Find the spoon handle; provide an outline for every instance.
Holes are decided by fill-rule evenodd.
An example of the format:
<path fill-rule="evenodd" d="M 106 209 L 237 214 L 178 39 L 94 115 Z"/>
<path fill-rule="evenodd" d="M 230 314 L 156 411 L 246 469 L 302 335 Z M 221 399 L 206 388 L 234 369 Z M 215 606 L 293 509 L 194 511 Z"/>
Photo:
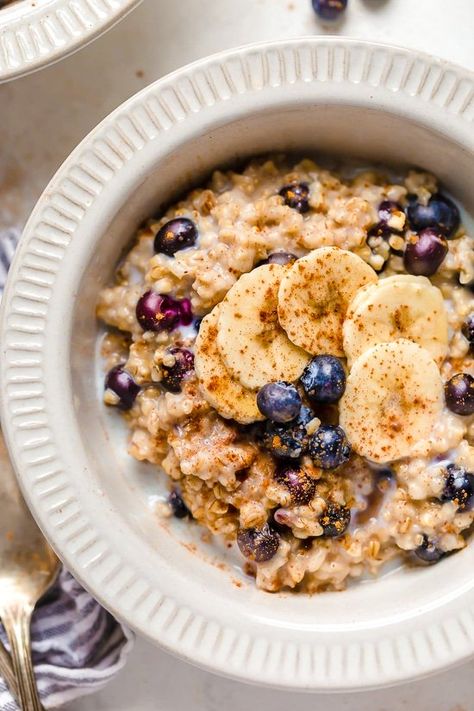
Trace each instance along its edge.
<path fill-rule="evenodd" d="M 2 643 L 0 641 L 0 676 L 3 678 L 15 700 L 18 700 L 18 684 L 14 673 L 10 656 Z"/>
<path fill-rule="evenodd" d="M 31 654 L 30 629 L 31 616 L 33 611 L 33 606 L 23 602 L 12 607 L 2 610 L 2 621 L 10 642 L 13 667 L 18 683 L 18 694 L 21 708 L 25 711 L 43 711 L 39 698 L 36 685 Z"/>

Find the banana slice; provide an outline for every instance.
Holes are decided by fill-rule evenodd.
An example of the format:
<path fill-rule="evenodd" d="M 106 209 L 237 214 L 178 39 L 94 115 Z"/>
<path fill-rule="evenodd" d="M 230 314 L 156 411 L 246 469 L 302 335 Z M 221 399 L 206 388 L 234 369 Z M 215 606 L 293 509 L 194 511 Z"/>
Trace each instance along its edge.
<path fill-rule="evenodd" d="M 204 397 L 209 403 L 222 417 L 235 420 L 240 423 L 245 424 L 264 419 L 256 404 L 256 393 L 243 388 L 240 383 L 234 380 L 226 369 L 216 343 L 218 322 L 220 307 L 216 306 L 202 321 L 195 345 L 195 369 L 201 391 Z"/>
<path fill-rule="evenodd" d="M 443 385 L 438 367 L 428 351 L 409 340 L 402 339 L 389 343 L 378 344 L 367 350 L 355 361 L 348 377 L 345 392 L 339 404 L 340 423 L 356 453 L 378 463 L 385 463 L 409 456 L 415 451 L 419 456 L 423 449 L 423 442 L 427 441 L 442 411 L 443 405 Z"/>
<path fill-rule="evenodd" d="M 218 326 L 217 344 L 225 364 L 231 375 L 246 388 L 256 389 L 270 382 L 278 380 L 294 381 L 300 376 L 309 359 L 309 355 L 292 344 L 278 322 L 277 309 L 277 298 L 280 282 L 287 268 L 276 264 L 267 264 L 242 275 L 221 302 Z"/>
<path fill-rule="evenodd" d="M 278 314 L 280 322 L 291 341 L 312 354 L 329 354 L 343 357 L 342 328 L 348 306 L 355 293 L 366 284 L 375 283 L 378 278 L 375 271 L 354 253 L 334 247 L 324 247 L 314 251 L 294 263 L 286 272 L 281 281 L 278 297 Z"/>
<path fill-rule="evenodd" d="M 366 286 L 359 290 L 350 304 L 343 327 L 343 344 L 349 365 L 370 347 L 378 343 L 390 342 L 403 338 L 413 341 L 430 352 L 439 366 L 446 356 L 448 349 L 448 320 L 441 291 L 424 276 L 399 275 L 380 280 L 378 283 Z"/>

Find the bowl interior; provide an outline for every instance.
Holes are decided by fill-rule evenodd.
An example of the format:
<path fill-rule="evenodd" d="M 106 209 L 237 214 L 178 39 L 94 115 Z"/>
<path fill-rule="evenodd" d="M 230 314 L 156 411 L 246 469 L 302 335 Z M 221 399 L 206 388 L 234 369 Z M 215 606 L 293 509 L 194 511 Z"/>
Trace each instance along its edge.
<path fill-rule="evenodd" d="M 345 594 L 327 593 L 314 598 L 259 592 L 239 570 L 239 557 L 215 541 L 208 544 L 202 540 L 202 528 L 180 522 L 162 523 L 153 512 L 153 502 L 166 488 L 164 475 L 159 476 L 152 465 L 139 464 L 126 454 L 127 429 L 118 414 L 102 406 L 103 373 L 97 344 L 102 331 L 93 314 L 99 289 L 111 281 L 115 264 L 143 219 L 159 212 L 161 206 L 207 176 L 213 168 L 270 151 L 297 151 L 312 155 L 319 152 L 343 157 L 360 157 L 362 161 L 419 166 L 434 172 L 468 212 L 474 213 L 473 194 L 470 190 L 473 155 L 464 148 L 421 123 L 410 122 L 400 115 L 342 105 L 308 105 L 253 112 L 223 125 L 214 125 L 173 149 L 140 183 L 131 181 L 121 198 L 122 209 L 102 215 L 102 233 L 91 260 L 83 265 L 75 288 L 80 294 L 70 324 L 70 352 L 63 355 L 70 360 L 70 374 L 74 405 L 81 430 L 82 446 L 88 460 L 87 483 L 92 495 L 106 496 L 109 508 L 117 513 L 131 546 L 142 552 L 150 584 L 166 585 L 166 571 L 172 568 L 184 585 L 196 586 L 198 609 L 201 597 L 232 604 L 244 627 L 253 617 L 269 626 L 286 626 L 289 636 L 341 628 L 356 632 L 359 626 L 369 627 L 414 616 L 460 594 L 474 584 L 468 571 L 474 562 L 474 551 L 470 548 L 430 569 L 403 568 L 389 571 L 380 579 L 353 586 Z"/>

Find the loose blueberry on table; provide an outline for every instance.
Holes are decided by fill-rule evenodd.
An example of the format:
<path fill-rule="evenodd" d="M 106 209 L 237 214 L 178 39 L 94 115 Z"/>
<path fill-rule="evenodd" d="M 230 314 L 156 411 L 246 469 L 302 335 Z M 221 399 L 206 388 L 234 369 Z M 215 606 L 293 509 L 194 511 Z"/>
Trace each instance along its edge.
<path fill-rule="evenodd" d="M 312 5 L 315 12 L 321 19 L 328 21 L 334 21 L 340 19 L 347 7 L 348 0 L 312 0 Z"/>

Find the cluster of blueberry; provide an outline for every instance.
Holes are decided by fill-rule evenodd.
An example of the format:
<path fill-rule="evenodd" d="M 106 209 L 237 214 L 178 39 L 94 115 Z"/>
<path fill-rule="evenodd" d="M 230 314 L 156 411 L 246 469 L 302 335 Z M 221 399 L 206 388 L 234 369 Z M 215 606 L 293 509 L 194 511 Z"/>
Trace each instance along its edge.
<path fill-rule="evenodd" d="M 257 406 L 267 419 L 256 435 L 263 446 L 271 452 L 278 462 L 275 474 L 276 481 L 288 489 L 293 505 L 300 506 L 309 504 L 316 492 L 316 482 L 297 461 L 307 453 L 318 467 L 325 470 L 337 469 L 350 458 L 351 449 L 343 430 L 338 425 L 322 424 L 311 435 L 306 428 L 317 416 L 313 408 L 336 404 L 344 393 L 346 381 L 345 371 L 340 360 L 332 355 L 321 355 L 313 358 L 306 367 L 297 385 L 280 381 L 267 384 L 260 389 L 257 396 Z M 280 522 L 276 510 L 273 521 L 260 530 L 252 529 L 241 530 L 238 535 L 238 545 L 244 556 L 257 562 L 268 560 L 274 555 L 278 547 Z M 329 502 L 319 520 L 324 537 L 337 537 L 344 534 L 350 522 L 350 511 L 345 505 Z"/>
<path fill-rule="evenodd" d="M 156 332 L 171 331 L 180 326 L 189 326 L 193 321 L 193 317 L 190 300 L 185 298 L 180 300 L 149 290 L 141 296 L 136 305 L 136 318 L 143 330 Z M 173 256 L 176 252 L 194 245 L 198 236 L 198 230 L 193 221 L 180 216 L 169 221 L 160 228 L 154 240 L 154 252 Z M 167 353 L 171 357 L 172 365 L 163 366 L 161 385 L 166 391 L 176 393 L 180 392 L 183 379 L 192 372 L 194 367 L 194 356 L 192 352 L 181 347 L 171 347 Z M 116 406 L 123 410 L 127 410 L 131 408 L 141 388 L 121 364 L 110 370 L 105 379 L 105 389 L 114 394 Z M 196 328 L 200 323 L 196 322 Z"/>

